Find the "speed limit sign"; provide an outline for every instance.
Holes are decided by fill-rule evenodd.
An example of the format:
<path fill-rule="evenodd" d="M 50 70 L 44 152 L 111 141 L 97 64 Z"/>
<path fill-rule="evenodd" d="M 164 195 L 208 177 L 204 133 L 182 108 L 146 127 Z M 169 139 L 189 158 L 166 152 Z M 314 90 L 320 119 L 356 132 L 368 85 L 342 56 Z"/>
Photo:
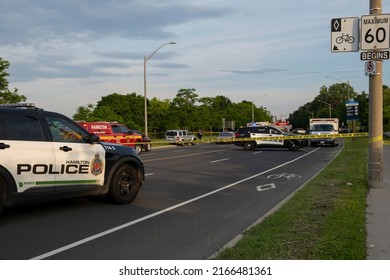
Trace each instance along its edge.
<path fill-rule="evenodd" d="M 386 49 L 390 48 L 390 39 L 389 35 L 390 29 L 390 14 L 380 14 L 376 15 L 361 16 L 361 50 L 369 50 Z"/>

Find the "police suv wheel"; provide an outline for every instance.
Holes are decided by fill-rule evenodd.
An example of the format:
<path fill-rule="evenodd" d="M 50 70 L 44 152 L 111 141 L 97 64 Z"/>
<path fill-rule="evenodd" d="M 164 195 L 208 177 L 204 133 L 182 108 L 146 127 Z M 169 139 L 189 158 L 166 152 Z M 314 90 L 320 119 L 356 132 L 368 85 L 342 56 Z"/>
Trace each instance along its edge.
<path fill-rule="evenodd" d="M 251 151 L 255 150 L 256 144 L 255 142 L 251 141 L 246 141 L 248 142 L 244 142 L 243 145 L 244 149 L 247 151 Z"/>
<path fill-rule="evenodd" d="M 151 151 L 151 144 L 147 144 L 145 147 L 145 151 Z"/>
<path fill-rule="evenodd" d="M 123 204 L 129 203 L 133 201 L 137 195 L 140 188 L 140 181 L 137 175 L 136 169 L 130 165 L 121 165 L 115 173 L 111 183 L 110 188 L 108 194 L 109 197 L 114 203 Z"/>
<path fill-rule="evenodd" d="M 289 141 L 287 145 L 288 149 L 291 151 L 297 151 L 299 148 L 296 143 L 292 142 L 294 141 Z"/>

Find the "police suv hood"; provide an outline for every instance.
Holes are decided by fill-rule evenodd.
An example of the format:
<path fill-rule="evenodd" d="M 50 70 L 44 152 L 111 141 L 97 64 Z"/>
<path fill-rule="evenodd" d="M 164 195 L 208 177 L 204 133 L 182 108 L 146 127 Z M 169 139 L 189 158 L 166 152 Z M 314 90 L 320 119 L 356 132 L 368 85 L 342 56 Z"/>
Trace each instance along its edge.
<path fill-rule="evenodd" d="M 101 142 L 102 145 L 106 151 L 107 154 L 124 156 L 129 155 L 135 156 L 138 157 L 138 156 L 134 148 L 118 144 L 114 143 L 105 142 Z"/>

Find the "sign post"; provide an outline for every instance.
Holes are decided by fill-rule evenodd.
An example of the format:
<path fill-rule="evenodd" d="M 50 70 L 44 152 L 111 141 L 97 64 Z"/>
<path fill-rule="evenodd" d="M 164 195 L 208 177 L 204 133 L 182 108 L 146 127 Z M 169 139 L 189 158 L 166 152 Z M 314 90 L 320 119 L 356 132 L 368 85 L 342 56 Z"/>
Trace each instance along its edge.
<path fill-rule="evenodd" d="M 369 139 L 368 162 L 368 185 L 372 188 L 383 188 L 383 100 L 382 77 L 382 61 L 377 59 L 375 66 L 375 74 L 369 76 Z M 361 44 L 363 49 L 367 49 L 371 51 L 377 51 L 378 49 L 389 48 L 390 39 L 389 38 L 390 23 L 389 19 L 389 15 L 382 15 L 382 0 L 370 0 L 370 16 L 362 16 L 362 40 Z"/>
<path fill-rule="evenodd" d="M 383 101 L 382 60 L 386 60 L 390 58 L 390 53 L 388 49 L 390 48 L 390 14 L 382 14 L 382 0 L 370 0 L 370 15 L 362 16 L 361 18 L 360 37 L 359 34 L 359 18 L 336 18 L 331 20 L 331 51 L 335 53 L 340 52 L 344 52 L 359 51 L 359 40 L 361 49 L 361 60 L 366 61 L 365 66 L 365 72 L 369 79 L 369 139 L 368 172 L 368 185 L 373 188 L 377 187 L 379 188 L 383 187 Z M 353 105 L 347 104 L 347 117 L 354 118 Z"/>

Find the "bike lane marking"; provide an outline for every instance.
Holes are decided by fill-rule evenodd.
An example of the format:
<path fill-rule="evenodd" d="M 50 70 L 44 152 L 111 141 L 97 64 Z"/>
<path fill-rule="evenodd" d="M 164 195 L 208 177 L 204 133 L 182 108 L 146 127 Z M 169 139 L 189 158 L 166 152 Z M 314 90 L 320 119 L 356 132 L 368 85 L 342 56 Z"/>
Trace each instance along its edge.
<path fill-rule="evenodd" d="M 277 186 L 273 183 L 269 183 L 271 184 L 268 184 L 257 186 L 256 190 L 260 192 L 262 191 L 266 191 L 271 189 L 275 189 L 276 187 Z"/>
<path fill-rule="evenodd" d="M 222 187 L 213 191 L 209 192 L 199 196 L 164 209 L 129 222 L 110 229 L 96 234 L 91 236 L 69 244 L 48 252 L 34 257 L 29 260 L 42 260 L 60 253 L 66 251 L 94 240 L 118 231 L 163 214 L 173 210 L 217 193 L 257 177 L 299 160 L 317 151 L 320 148 L 317 148 L 305 154 L 294 159 L 269 169 L 264 171 L 245 178 L 228 185 Z"/>

